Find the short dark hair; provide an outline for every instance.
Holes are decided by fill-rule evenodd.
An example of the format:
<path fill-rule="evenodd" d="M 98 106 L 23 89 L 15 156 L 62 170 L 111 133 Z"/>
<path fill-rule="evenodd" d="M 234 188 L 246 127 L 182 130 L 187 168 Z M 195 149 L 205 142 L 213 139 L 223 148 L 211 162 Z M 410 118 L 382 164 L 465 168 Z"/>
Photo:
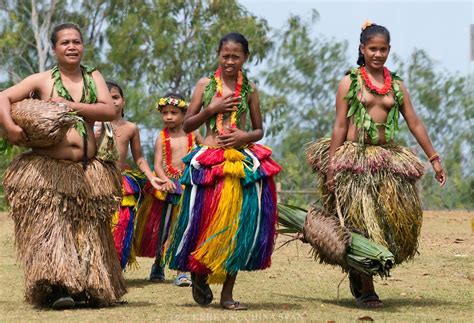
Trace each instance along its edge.
<path fill-rule="evenodd" d="M 83 40 L 83 38 L 82 33 L 79 26 L 77 24 L 71 23 L 65 23 L 55 26 L 51 34 L 50 40 L 53 48 L 54 48 L 57 42 L 57 35 L 59 31 L 66 29 L 74 29 L 79 32 L 81 40 L 82 42 Z"/>
<path fill-rule="evenodd" d="M 242 46 L 243 50 L 245 54 L 249 54 L 249 44 L 246 38 L 242 34 L 235 32 L 231 32 L 222 37 L 219 42 L 218 53 L 220 52 L 224 44 L 224 43 L 231 42 L 240 43 Z"/>
<path fill-rule="evenodd" d="M 181 100 L 185 100 L 183 95 L 182 95 L 178 93 L 173 92 L 169 92 L 167 93 L 162 97 L 167 98 L 173 98 Z"/>
<path fill-rule="evenodd" d="M 113 88 L 117 88 L 121 96 L 124 97 L 122 87 L 121 89 L 121 85 L 120 87 L 116 82 L 112 81 L 108 80 L 110 81 L 106 81 L 107 86 L 109 90 L 109 91 Z"/>

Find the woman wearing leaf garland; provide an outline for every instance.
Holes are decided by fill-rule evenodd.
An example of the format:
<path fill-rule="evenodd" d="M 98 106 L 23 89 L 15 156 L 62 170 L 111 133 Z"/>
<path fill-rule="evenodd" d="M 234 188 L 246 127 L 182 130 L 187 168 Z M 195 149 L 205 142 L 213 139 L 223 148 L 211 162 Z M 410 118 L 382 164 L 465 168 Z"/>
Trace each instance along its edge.
<path fill-rule="evenodd" d="M 108 121 L 116 118 L 120 112 L 113 104 L 105 82 L 101 74 L 94 69 L 81 65 L 83 53 L 83 41 L 79 26 L 72 24 L 62 24 L 54 28 L 51 38 L 52 47 L 58 64 L 51 70 L 29 76 L 18 84 L 0 93 L 0 123 L 6 130 L 8 140 L 17 145 L 27 140 L 23 129 L 14 123 L 10 114 L 10 104 L 26 98 L 34 91 L 41 99 L 64 103 L 86 120 L 81 127 L 71 128 L 59 143 L 47 148 L 36 148 L 17 157 L 11 164 L 4 174 L 4 186 L 12 217 L 15 224 L 15 243 L 25 271 L 26 300 L 38 306 L 51 306 L 55 309 L 73 308 L 76 301 L 85 301 L 92 306 L 105 306 L 117 301 L 126 291 L 110 228 L 111 216 L 117 208 L 121 195 L 120 173 L 114 164 L 103 164 L 94 158 L 96 152 L 94 135 L 92 129 L 94 121 Z"/>
<path fill-rule="evenodd" d="M 322 191 L 324 206 L 327 212 L 335 215 L 338 210 L 345 222 L 346 226 L 366 234 L 369 238 L 386 247 L 395 255 L 395 262 L 400 263 L 413 257 L 417 253 L 418 239 L 422 222 L 422 210 L 415 183 L 423 176 L 424 165 L 411 150 L 393 143 L 398 129 L 399 112 L 403 115 L 410 130 L 427 156 L 435 172 L 435 177 L 441 185 L 445 184 L 447 177 L 439 156 L 434 149 L 424 126 L 415 113 L 407 89 L 399 77 L 384 66 L 390 50 L 390 34 L 385 27 L 367 22 L 361 31 L 358 64 L 361 67 L 352 69 L 340 82 L 336 97 L 336 119 L 331 139 L 323 139 L 309 146 L 307 150 L 308 159 L 314 169 L 320 176 L 320 187 Z M 359 307 L 379 307 L 383 305 L 374 290 L 372 277 L 351 270 L 350 275 L 351 290 Z"/>
<path fill-rule="evenodd" d="M 219 68 L 208 78 L 203 78 L 198 82 L 184 121 L 184 131 L 191 132 L 206 123 L 206 135 L 203 146 L 195 149 L 182 160 L 187 164 L 181 181 L 185 186 L 181 212 L 167 255 L 171 269 L 192 272 L 194 300 L 201 305 L 208 305 L 214 299 L 208 283 L 224 283 L 219 302 L 224 309 L 237 310 L 246 308 L 232 298 L 237 271 L 269 268 L 275 239 L 277 214 L 276 207 L 276 193 L 273 178 L 281 169 L 271 158 L 271 149 L 252 143 L 261 139 L 263 134 L 259 100 L 255 85 L 249 82 L 245 74 L 241 69 L 249 54 L 248 43 L 243 34 L 229 33 L 220 40 L 218 51 Z M 246 113 L 250 113 L 252 131 L 244 131 Z"/>

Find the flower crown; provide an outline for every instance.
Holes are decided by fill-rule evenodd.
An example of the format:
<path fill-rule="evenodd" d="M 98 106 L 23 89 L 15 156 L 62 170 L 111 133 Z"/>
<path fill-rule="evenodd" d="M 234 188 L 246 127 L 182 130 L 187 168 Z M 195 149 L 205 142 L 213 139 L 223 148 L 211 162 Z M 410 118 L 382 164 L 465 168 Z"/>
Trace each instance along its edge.
<path fill-rule="evenodd" d="M 171 105 L 175 106 L 179 108 L 184 111 L 185 110 L 187 109 L 188 105 L 189 104 L 185 101 L 184 100 L 171 97 L 163 97 L 159 99 L 156 109 L 161 112 L 161 111 L 164 106 Z"/>
<path fill-rule="evenodd" d="M 366 19 L 363 23 L 361 27 L 362 32 L 363 31 L 367 28 L 373 25 L 374 25 L 374 23 L 368 19 Z"/>

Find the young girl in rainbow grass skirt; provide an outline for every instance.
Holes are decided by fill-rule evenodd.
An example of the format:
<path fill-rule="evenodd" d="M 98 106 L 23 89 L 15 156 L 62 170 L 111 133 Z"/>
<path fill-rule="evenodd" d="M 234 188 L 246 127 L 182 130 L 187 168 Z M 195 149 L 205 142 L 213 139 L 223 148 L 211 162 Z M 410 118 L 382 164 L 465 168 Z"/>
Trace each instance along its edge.
<path fill-rule="evenodd" d="M 206 123 L 206 133 L 204 145 L 195 149 L 182 160 L 187 164 L 180 182 L 185 185 L 181 212 L 167 254 L 167 259 L 171 268 L 191 272 L 193 283 L 193 298 L 199 305 L 209 305 L 214 298 L 209 283 L 223 283 L 219 304 L 225 309 L 240 310 L 246 307 L 233 299 L 233 289 L 238 271 L 269 268 L 275 240 L 277 223 L 276 192 L 273 178 L 281 169 L 270 157 L 272 152 L 269 148 L 253 143 L 263 138 L 262 121 L 258 95 L 255 85 L 249 82 L 242 66 L 249 56 L 248 43 L 243 34 L 229 33 L 220 40 L 218 51 L 219 67 L 213 74 L 198 81 L 184 121 L 184 130 L 190 132 Z M 245 131 L 246 114 L 250 115 L 252 130 Z"/>
<path fill-rule="evenodd" d="M 147 183 L 144 190 L 145 196 L 138 211 L 138 219 L 135 231 L 134 249 L 138 256 L 155 258 L 150 275 L 150 281 L 161 282 L 165 281 L 164 262 L 164 253 L 168 244 L 168 239 L 175 226 L 177 216 L 179 212 L 182 192 L 182 187 L 179 181 L 183 171 L 184 165 L 181 159 L 190 152 L 194 145 L 202 142 L 202 138 L 198 132 L 186 134 L 182 128 L 184 116 L 188 105 L 180 94 L 169 93 L 158 100 L 157 109 L 160 114 L 165 127 L 160 133 L 155 143 L 154 162 L 154 172 L 164 182 L 159 190 Z M 175 284 L 181 287 L 190 286 L 191 282 L 186 273 L 178 271 Z"/>

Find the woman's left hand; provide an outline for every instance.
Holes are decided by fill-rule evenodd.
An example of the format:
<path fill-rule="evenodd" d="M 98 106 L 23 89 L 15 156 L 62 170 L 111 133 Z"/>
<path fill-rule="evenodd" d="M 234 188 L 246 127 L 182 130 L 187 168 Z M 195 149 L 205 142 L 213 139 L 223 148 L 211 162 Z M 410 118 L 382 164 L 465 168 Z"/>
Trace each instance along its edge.
<path fill-rule="evenodd" d="M 68 105 L 72 102 L 65 99 L 62 97 L 53 97 L 48 100 L 48 101 L 56 103 L 62 103 Z"/>
<path fill-rule="evenodd" d="M 226 128 L 226 133 L 218 136 L 218 144 L 223 147 L 240 147 L 248 143 L 247 136 L 247 132 L 245 132 L 237 128 L 228 128 L 230 127 Z"/>
<path fill-rule="evenodd" d="M 447 174 L 439 160 L 435 160 L 432 164 L 432 167 L 435 172 L 435 178 L 440 184 L 440 186 L 444 186 L 447 180 Z"/>

